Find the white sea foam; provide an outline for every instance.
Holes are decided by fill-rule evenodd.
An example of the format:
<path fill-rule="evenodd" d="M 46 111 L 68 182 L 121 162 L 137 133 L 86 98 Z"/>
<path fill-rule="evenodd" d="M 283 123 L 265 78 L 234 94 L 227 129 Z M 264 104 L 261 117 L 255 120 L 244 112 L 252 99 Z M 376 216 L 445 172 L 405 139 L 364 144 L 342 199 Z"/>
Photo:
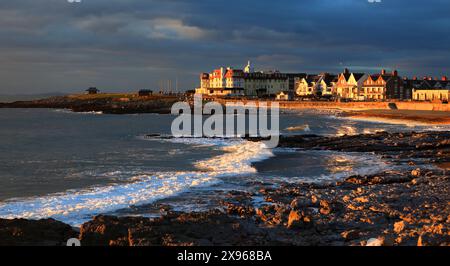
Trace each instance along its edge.
<path fill-rule="evenodd" d="M 54 109 L 54 112 L 62 113 L 73 114 L 80 114 L 97 115 L 101 115 L 104 113 L 101 111 L 89 111 L 79 112 L 75 112 L 71 110 L 67 109 Z"/>
<path fill-rule="evenodd" d="M 62 193 L 40 197 L 14 200 L 0 203 L 0 218 L 20 218 L 37 219 L 50 217 L 74 225 L 78 225 L 90 219 L 95 215 L 109 212 L 135 205 L 140 205 L 153 202 L 160 199 L 175 195 L 188 189 L 194 187 L 211 185 L 220 181 L 219 176 L 246 174 L 257 172 L 250 163 L 274 156 L 270 150 L 265 148 L 264 144 L 239 140 L 209 139 L 178 139 L 162 140 L 179 143 L 217 146 L 224 150 L 224 154 L 196 163 L 199 171 L 157 173 L 152 175 L 139 175 L 131 176 L 127 183 L 96 187 L 77 191 L 73 190 Z"/>
<path fill-rule="evenodd" d="M 306 125 L 303 125 L 287 127 L 285 130 L 290 131 L 303 131 L 307 132 L 311 131 L 311 130 L 308 124 L 304 124 Z"/>

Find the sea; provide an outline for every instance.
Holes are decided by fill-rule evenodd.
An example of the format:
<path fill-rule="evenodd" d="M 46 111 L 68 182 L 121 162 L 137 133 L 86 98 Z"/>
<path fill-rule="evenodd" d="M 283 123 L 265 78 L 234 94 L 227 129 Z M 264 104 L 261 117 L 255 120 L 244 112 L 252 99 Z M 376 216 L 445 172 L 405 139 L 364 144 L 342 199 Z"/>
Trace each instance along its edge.
<path fill-rule="evenodd" d="M 354 174 L 370 174 L 402 167 L 374 154 L 274 148 L 270 149 L 261 143 L 237 139 L 203 138 L 170 138 L 172 122 L 176 116 L 156 114 L 122 115 L 111 115 L 93 112 L 77 113 L 66 110 L 44 109 L 0 109 L 0 218 L 19 218 L 34 219 L 53 218 L 76 227 L 100 214 L 112 215 L 156 217 L 161 215 L 161 206 L 168 206 L 177 211 L 202 211 L 220 207 L 219 202 L 232 191 L 253 192 L 254 204 L 263 204 L 265 200 L 257 194 L 261 185 L 276 187 L 284 183 L 309 182 L 333 182 Z M 280 118 L 281 134 L 314 134 L 328 136 L 337 136 L 379 132 L 441 130 L 446 128 L 434 126 L 391 124 L 380 121 L 372 122 L 340 118 L 331 112 L 319 112 L 311 110 L 281 112 Z"/>

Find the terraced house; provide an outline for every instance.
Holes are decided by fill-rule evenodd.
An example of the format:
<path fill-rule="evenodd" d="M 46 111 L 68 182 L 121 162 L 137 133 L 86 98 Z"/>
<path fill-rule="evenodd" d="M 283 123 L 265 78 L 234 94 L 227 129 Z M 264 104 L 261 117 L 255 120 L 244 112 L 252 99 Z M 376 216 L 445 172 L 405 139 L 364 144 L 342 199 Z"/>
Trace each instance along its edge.
<path fill-rule="evenodd" d="M 311 74 L 312 75 L 307 75 L 306 77 L 300 78 L 297 79 L 295 84 L 296 90 L 296 95 L 299 96 L 311 96 L 316 95 L 316 85 L 319 81 L 320 80 L 320 76 Z"/>
<path fill-rule="evenodd" d="M 323 73 L 319 82 L 317 83 L 316 88 L 317 93 L 321 96 L 332 96 L 335 94 L 335 90 L 338 79 L 338 76 L 327 73 Z"/>
<path fill-rule="evenodd" d="M 297 96 L 330 96 L 330 97 L 334 94 L 334 90 L 337 82 L 337 75 L 332 75 L 328 73 L 323 73 L 319 75 L 309 75 L 305 77 L 296 80 L 296 92 Z"/>
<path fill-rule="evenodd" d="M 282 73 L 278 71 L 254 71 L 249 61 L 243 69 L 234 69 L 230 67 L 216 69 L 209 73 L 201 73 L 200 78 L 200 86 L 194 92 L 212 96 L 243 96 L 291 100 L 294 96 L 301 97 L 333 98 L 343 100 L 368 101 L 408 100 L 425 101 L 435 101 L 448 102 L 450 95 L 450 83 L 444 75 L 440 80 L 426 77 L 419 81 L 416 77 L 412 79 L 400 77 L 397 70 L 389 72 L 383 69 L 378 73 L 369 75 L 364 73 L 353 73 L 346 68 L 342 74 L 336 75 L 326 73 L 316 74 L 294 73 Z"/>
<path fill-rule="evenodd" d="M 359 94 L 362 89 L 364 82 L 368 77 L 368 75 L 364 73 L 352 73 L 347 69 L 345 69 L 344 72 L 339 75 L 337 82 L 335 86 L 335 93 L 337 98 L 342 99 L 361 100 Z"/>
<path fill-rule="evenodd" d="M 433 101 L 448 102 L 450 98 L 450 81 L 448 81 L 447 77 L 442 77 L 441 80 L 434 80 L 430 79 L 424 80 L 420 83 L 420 86 L 413 88 L 412 93 L 413 100 L 422 101 Z"/>
<path fill-rule="evenodd" d="M 361 100 L 379 100 L 402 99 L 406 99 L 406 95 L 404 91 L 404 84 L 402 78 L 398 76 L 398 72 L 395 70 L 391 73 L 387 73 L 384 69 L 378 74 L 369 75 L 365 81 L 359 95 Z"/>

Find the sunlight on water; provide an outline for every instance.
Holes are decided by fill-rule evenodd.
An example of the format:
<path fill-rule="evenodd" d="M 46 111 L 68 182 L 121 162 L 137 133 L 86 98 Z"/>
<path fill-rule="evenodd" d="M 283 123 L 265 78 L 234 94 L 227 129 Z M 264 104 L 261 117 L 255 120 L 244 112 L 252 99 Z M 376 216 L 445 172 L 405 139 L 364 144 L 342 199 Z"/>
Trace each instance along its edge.
<path fill-rule="evenodd" d="M 350 135 L 356 135 L 358 132 L 355 126 L 345 125 L 338 128 L 336 134 L 337 136 Z"/>
<path fill-rule="evenodd" d="M 210 185 L 219 182 L 218 177 L 228 175 L 239 175 L 257 172 L 250 163 L 266 159 L 274 155 L 262 144 L 257 142 L 213 140 L 209 139 L 174 139 L 175 142 L 193 143 L 217 146 L 226 153 L 197 163 L 195 165 L 202 171 L 157 173 L 152 175 L 142 175 L 131 177 L 129 183 L 95 187 L 77 191 L 70 191 L 41 197 L 10 201 L 0 203 L 0 218 L 20 218 L 37 219 L 49 217 L 74 225 L 78 225 L 90 219 L 93 215 L 141 204 L 151 203 L 156 200 L 177 194 L 193 187 Z"/>

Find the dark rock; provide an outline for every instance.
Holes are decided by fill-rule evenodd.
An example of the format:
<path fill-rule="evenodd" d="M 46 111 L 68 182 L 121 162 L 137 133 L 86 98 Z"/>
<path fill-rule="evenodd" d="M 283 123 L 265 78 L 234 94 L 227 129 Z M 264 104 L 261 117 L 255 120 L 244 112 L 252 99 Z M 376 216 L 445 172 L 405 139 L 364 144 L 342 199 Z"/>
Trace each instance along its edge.
<path fill-rule="evenodd" d="M 361 232 L 357 230 L 349 230 L 341 233 L 341 236 L 347 241 L 351 241 L 360 238 Z"/>
<path fill-rule="evenodd" d="M 110 216 L 96 216 L 93 220 L 82 225 L 80 231 L 80 239 L 83 245 L 100 245 L 102 246 L 109 245 L 111 241 L 118 241 L 128 237 L 128 226 L 130 222 L 130 219 L 126 219 Z"/>
<path fill-rule="evenodd" d="M 411 171 L 411 175 L 415 177 L 417 177 L 421 175 L 421 171 L 420 168 L 418 168 L 416 169 Z"/>
<path fill-rule="evenodd" d="M 70 238 L 74 238 L 78 237 L 78 233 L 68 225 L 53 219 L 34 220 L 16 219 L 10 220 L 4 219 L 0 219 L 0 246 L 65 246 Z"/>

